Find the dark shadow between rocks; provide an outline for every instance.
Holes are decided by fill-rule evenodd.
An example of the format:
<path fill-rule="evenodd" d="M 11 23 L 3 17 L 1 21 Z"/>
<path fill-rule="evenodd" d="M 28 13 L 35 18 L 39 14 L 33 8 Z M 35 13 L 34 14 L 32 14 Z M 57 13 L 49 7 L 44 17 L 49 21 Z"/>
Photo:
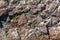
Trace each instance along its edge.
<path fill-rule="evenodd" d="M 2 22 L 0 20 L 0 28 L 3 28 Z"/>
<path fill-rule="evenodd" d="M 6 22 L 6 20 L 8 16 L 7 12 L 6 14 L 5 12 L 4 14 L 0 16 L 0 28 L 3 28 L 2 21 Z"/>
<path fill-rule="evenodd" d="M 48 39 L 50 40 L 49 31 L 49 27 L 53 26 L 52 25 L 52 21 L 50 22 L 46 25 L 47 34 L 49 38 Z"/>

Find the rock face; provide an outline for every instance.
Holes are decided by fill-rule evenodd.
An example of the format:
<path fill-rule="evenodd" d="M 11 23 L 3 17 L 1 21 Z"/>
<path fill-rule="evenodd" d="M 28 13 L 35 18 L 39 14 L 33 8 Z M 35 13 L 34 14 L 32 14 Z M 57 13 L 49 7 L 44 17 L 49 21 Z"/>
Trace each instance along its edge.
<path fill-rule="evenodd" d="M 59 40 L 60 38 L 59 34 L 60 36 L 60 23 L 58 23 L 58 24 L 54 26 L 51 28 L 49 28 L 50 38 L 50 40 Z"/>
<path fill-rule="evenodd" d="M 0 0 L 0 8 L 4 8 L 7 7 L 8 3 L 6 1 L 2 0 Z"/>
<path fill-rule="evenodd" d="M 13 28 L 9 30 L 9 32 L 8 39 L 11 40 L 21 40 L 20 37 L 19 33 L 18 32 L 17 28 Z"/>
<path fill-rule="evenodd" d="M 60 0 L 0 0 L 0 40 L 60 40 Z"/>
<path fill-rule="evenodd" d="M 21 14 L 23 15 L 20 15 L 18 19 L 16 20 L 18 20 L 18 24 L 21 25 L 27 23 L 27 20 L 25 14 Z"/>

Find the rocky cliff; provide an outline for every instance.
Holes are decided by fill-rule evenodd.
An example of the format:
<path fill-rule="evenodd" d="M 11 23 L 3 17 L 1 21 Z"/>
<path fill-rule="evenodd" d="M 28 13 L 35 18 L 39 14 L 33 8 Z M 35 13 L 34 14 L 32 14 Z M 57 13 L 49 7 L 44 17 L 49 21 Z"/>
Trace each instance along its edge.
<path fill-rule="evenodd" d="M 0 40 L 60 40 L 60 0 L 0 0 Z"/>

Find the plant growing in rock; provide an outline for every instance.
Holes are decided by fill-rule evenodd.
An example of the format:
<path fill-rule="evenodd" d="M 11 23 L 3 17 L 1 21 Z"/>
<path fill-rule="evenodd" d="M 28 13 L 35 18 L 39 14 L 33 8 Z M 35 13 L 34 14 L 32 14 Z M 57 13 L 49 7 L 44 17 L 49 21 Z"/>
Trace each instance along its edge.
<path fill-rule="evenodd" d="M 11 20 L 12 23 L 13 21 L 16 22 L 17 21 L 17 17 L 18 16 L 14 15 Z"/>

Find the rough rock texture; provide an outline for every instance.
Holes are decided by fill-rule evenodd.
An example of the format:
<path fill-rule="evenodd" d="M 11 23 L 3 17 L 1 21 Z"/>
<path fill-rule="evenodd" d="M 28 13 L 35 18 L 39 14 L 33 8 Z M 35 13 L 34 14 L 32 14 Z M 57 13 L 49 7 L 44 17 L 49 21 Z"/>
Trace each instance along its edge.
<path fill-rule="evenodd" d="M 60 40 L 60 0 L 0 0 L 0 40 Z"/>

